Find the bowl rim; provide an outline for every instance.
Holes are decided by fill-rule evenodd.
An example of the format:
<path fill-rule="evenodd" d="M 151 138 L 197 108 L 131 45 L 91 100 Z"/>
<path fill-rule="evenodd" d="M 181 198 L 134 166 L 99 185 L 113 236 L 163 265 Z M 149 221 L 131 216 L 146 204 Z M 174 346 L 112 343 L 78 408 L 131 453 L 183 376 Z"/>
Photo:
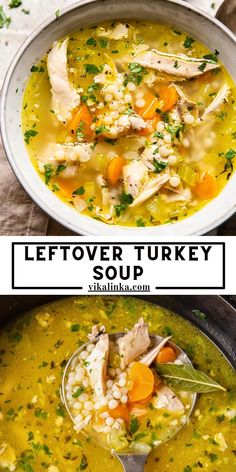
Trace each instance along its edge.
<path fill-rule="evenodd" d="M 47 214 L 65 227 L 77 234 L 98 236 L 107 235 L 112 235 L 111 230 L 117 231 L 120 235 L 141 236 L 156 236 L 171 235 L 171 231 L 166 233 L 158 232 L 158 228 L 168 227 L 173 229 L 176 223 L 168 223 L 164 225 L 150 226 L 141 228 L 116 225 L 110 225 L 104 222 L 96 222 L 98 227 L 100 224 L 101 231 L 97 232 L 96 229 L 94 231 L 86 230 L 86 221 L 93 219 L 89 216 L 85 215 L 81 215 L 84 220 L 83 228 L 60 216 L 60 214 L 55 212 L 49 207 L 45 198 L 41 198 L 32 188 L 23 175 L 20 175 L 15 164 L 15 158 L 10 148 L 7 133 L 7 126 L 5 114 L 7 99 L 8 88 L 15 69 L 23 54 L 28 48 L 33 40 L 34 40 L 47 28 L 58 19 L 54 13 L 35 28 L 32 32 L 23 42 L 17 51 L 10 64 L 4 79 L 1 96 L 0 113 L 0 129 L 3 147 L 9 163 L 16 177 L 24 189 L 33 201 Z M 213 16 L 190 4 L 185 0 L 165 0 L 165 2 L 173 5 L 177 5 L 198 15 L 200 19 L 206 19 L 222 30 L 232 41 L 236 47 L 236 36 L 230 29 Z M 211 231 L 232 216 L 236 210 L 236 201 L 232 202 L 221 216 L 214 217 L 212 221 L 208 223 L 202 222 L 199 226 L 199 230 L 186 232 L 182 235 L 202 235 Z M 105 3 L 110 0 L 79 0 L 67 6 L 60 9 L 60 18 L 80 7 L 95 3 Z M 190 220 L 196 216 L 193 214 L 183 220 L 189 220 L 189 226 L 191 226 Z M 208 202 L 203 208 L 209 206 Z M 181 235 L 181 232 L 176 234 L 176 236 Z M 153 0 L 158 3 L 159 0 Z M 197 215 L 201 209 L 196 212 Z M 157 229 L 157 234 L 154 230 Z"/>

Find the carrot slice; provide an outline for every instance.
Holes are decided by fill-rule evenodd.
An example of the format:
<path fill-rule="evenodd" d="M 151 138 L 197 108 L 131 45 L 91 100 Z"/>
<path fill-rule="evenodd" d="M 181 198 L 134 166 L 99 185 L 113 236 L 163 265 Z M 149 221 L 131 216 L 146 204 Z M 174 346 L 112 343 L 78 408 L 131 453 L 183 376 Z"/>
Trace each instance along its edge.
<path fill-rule="evenodd" d="M 112 185 L 116 185 L 119 179 L 121 178 L 123 167 L 126 161 L 124 161 L 126 160 L 122 157 L 117 156 L 113 158 L 112 159 L 109 163 L 107 169 L 107 177 L 109 181 Z"/>
<path fill-rule="evenodd" d="M 134 403 L 130 402 L 128 404 L 129 410 L 131 410 L 136 407 L 139 408 L 145 408 L 146 405 L 151 401 L 152 397 L 152 392 L 148 397 L 144 398 L 144 399 Z"/>
<path fill-rule="evenodd" d="M 122 404 L 117 407 L 118 408 L 113 409 L 109 409 L 109 414 L 113 419 L 117 419 L 121 418 L 122 419 L 126 422 L 129 422 L 129 411 L 127 405 L 123 404 Z"/>
<path fill-rule="evenodd" d="M 156 116 L 156 109 L 159 108 L 159 99 L 156 98 L 152 93 L 148 92 L 144 95 L 143 99 L 145 100 L 145 106 L 141 108 L 136 107 L 136 110 L 139 115 L 145 120 L 151 120 L 155 118 Z"/>
<path fill-rule="evenodd" d="M 155 360 L 155 362 L 159 363 L 163 363 L 174 362 L 176 358 L 176 354 L 174 349 L 172 347 L 168 346 L 164 346 L 160 351 L 157 356 Z"/>
<path fill-rule="evenodd" d="M 176 103 L 178 99 L 178 95 L 176 90 L 174 86 L 172 85 L 168 85 L 170 86 L 164 86 L 160 88 L 159 93 L 159 100 L 164 103 L 160 107 L 163 112 L 166 112 L 172 109 Z"/>
<path fill-rule="evenodd" d="M 154 386 L 154 376 L 152 370 L 144 364 L 140 362 L 134 362 L 131 367 L 129 373 L 129 379 L 132 383 L 132 389 L 128 392 L 129 402 L 137 402 L 145 399 L 152 394 Z"/>
<path fill-rule="evenodd" d="M 160 87 L 159 92 L 159 98 L 155 97 L 151 92 L 146 93 L 143 97 L 145 101 L 145 106 L 141 108 L 136 108 L 137 113 L 145 120 L 152 120 L 156 118 L 160 121 L 160 117 L 156 110 L 159 109 L 163 112 L 166 112 L 172 109 L 176 103 L 178 99 L 178 95 L 176 90 L 173 85 L 164 86 Z"/>
<path fill-rule="evenodd" d="M 89 139 L 93 137 L 93 132 L 91 129 L 92 122 L 92 118 L 88 108 L 86 104 L 82 104 L 75 113 L 71 121 L 70 122 L 69 127 L 70 133 L 74 136 L 76 136 L 76 133 L 79 132 L 86 138 Z"/>
<path fill-rule="evenodd" d="M 216 178 L 212 174 L 206 173 L 201 180 L 197 183 L 193 189 L 196 194 L 199 198 L 203 200 L 207 200 L 215 197 L 217 193 L 217 183 Z"/>
<path fill-rule="evenodd" d="M 72 196 L 73 191 L 77 188 L 78 188 L 78 180 L 77 178 L 73 178 L 65 179 L 58 177 L 56 180 L 56 182 L 59 186 L 62 193 L 64 197 L 69 198 L 73 197 Z"/>

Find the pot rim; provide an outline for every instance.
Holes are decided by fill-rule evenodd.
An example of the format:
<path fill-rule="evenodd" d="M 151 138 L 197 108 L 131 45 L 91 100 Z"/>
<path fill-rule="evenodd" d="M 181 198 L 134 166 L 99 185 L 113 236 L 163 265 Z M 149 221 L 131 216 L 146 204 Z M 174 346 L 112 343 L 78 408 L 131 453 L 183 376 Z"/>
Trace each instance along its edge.
<path fill-rule="evenodd" d="M 21 175 L 15 163 L 15 158 L 10 148 L 9 141 L 7 135 L 7 127 L 5 114 L 8 90 L 10 82 L 16 67 L 22 56 L 27 50 L 31 43 L 47 28 L 58 19 L 54 14 L 49 17 L 36 28 L 21 45 L 11 62 L 6 74 L 2 88 L 0 116 L 2 141 L 6 156 L 15 175 L 22 186 L 35 203 L 46 213 L 65 227 L 78 234 L 87 236 L 92 235 L 102 235 L 153 236 L 160 236 L 173 234 L 177 236 L 184 235 L 201 235 L 209 232 L 222 223 L 235 213 L 236 209 L 236 200 L 229 203 L 228 208 L 222 215 L 216 216 L 211 221 L 206 223 L 203 218 L 198 224 L 199 229 L 191 230 L 191 220 L 195 218 L 203 209 L 209 206 L 211 202 L 207 204 L 201 209 L 194 214 L 178 222 L 155 226 L 149 226 L 142 228 L 117 225 L 110 225 L 106 223 L 93 220 L 90 216 L 81 215 L 81 221 L 77 224 L 72 222 L 72 218 L 68 219 L 60 215 L 59 211 L 54 210 L 48 203 L 46 198 L 38 195 L 22 173 Z M 166 3 L 177 5 L 198 15 L 199 20 L 207 20 L 214 24 L 228 36 L 236 47 L 236 37 L 232 31 L 217 19 L 205 12 L 183 0 L 165 0 Z M 59 19 L 77 9 L 83 6 L 95 3 L 105 4 L 107 0 L 78 0 L 78 1 L 66 7 L 62 8 Z M 180 230 L 176 232 L 174 230 L 175 226 L 187 221 L 189 230 L 183 232 Z M 220 197 L 222 190 L 220 193 L 213 201 Z M 88 223 L 89 229 L 87 229 L 86 221 Z M 60 202 L 65 206 L 65 202 Z M 153 0 L 158 3 L 159 0 Z"/>

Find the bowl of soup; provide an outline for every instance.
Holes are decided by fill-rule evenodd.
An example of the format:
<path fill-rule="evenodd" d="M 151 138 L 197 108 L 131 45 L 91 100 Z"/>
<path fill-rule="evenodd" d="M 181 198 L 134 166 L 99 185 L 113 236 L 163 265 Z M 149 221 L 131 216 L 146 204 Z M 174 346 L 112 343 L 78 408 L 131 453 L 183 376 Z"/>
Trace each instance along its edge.
<path fill-rule="evenodd" d="M 210 472 L 231 472 L 236 466 L 234 437 L 236 400 L 235 345 L 232 335 L 224 334 L 224 328 L 227 323 L 235 324 L 235 310 L 223 300 L 217 297 L 160 297 L 140 299 L 131 297 L 69 297 L 55 300 L 51 297 L 34 298 L 18 297 L 2 302 L 3 314 L 9 312 L 18 314 L 2 326 L 0 338 L 0 386 L 1 398 L 0 421 L 0 470 L 25 470 L 38 472 L 45 469 L 50 472 L 83 470 L 110 471 L 121 472 L 121 466 L 108 450 L 102 448 L 73 424 L 61 400 L 60 387 L 66 364 L 73 352 L 86 342 L 94 324 L 105 324 L 108 333 L 127 332 L 142 317 L 150 332 L 166 337 L 172 336 L 173 342 L 186 352 L 195 369 L 202 372 L 223 387 L 215 391 L 199 393 L 193 413 L 178 434 L 166 443 L 153 448 L 153 443 L 160 438 L 167 423 L 171 422 L 172 428 L 176 426 L 176 412 L 169 411 L 169 405 L 155 405 L 146 409 L 146 403 L 139 404 L 136 397 L 136 412 L 132 411 L 132 427 L 133 441 L 137 447 L 141 443 L 152 448 L 144 471 L 159 471 L 171 468 L 171 472 L 188 471 L 206 468 Z M 73 381 L 71 373 L 71 395 L 76 409 L 85 400 L 82 396 L 88 387 L 83 387 L 83 393 Z M 187 407 L 189 393 L 181 392 L 172 386 L 177 404 L 177 400 Z M 80 368 L 76 370 L 77 383 L 83 381 Z M 91 352 L 91 344 L 82 365 L 87 366 L 86 360 Z M 136 416 L 141 407 L 145 410 L 143 417 Z"/>
<path fill-rule="evenodd" d="M 14 171 L 26 190 L 45 211 L 73 231 L 84 234 L 160 235 L 165 234 L 203 234 L 232 214 L 235 208 L 234 175 L 235 142 L 236 138 L 235 36 L 216 20 L 178 1 L 124 2 L 98 1 L 80 2 L 47 21 L 34 32 L 19 51 L 8 72 L 3 91 L 2 110 L 2 132 L 5 149 Z"/>

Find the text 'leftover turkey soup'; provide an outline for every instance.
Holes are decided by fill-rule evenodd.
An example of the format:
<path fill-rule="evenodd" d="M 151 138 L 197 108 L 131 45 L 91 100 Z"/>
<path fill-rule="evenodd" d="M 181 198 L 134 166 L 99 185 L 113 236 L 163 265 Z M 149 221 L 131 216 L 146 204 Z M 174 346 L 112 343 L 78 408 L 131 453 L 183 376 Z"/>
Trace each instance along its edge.
<path fill-rule="evenodd" d="M 0 367 L 0 389 L 1 401 L 0 424 L 0 470 L 36 472 L 76 472 L 84 470 L 88 472 L 121 472 L 121 466 L 108 449 L 101 449 L 93 434 L 88 434 L 88 427 L 96 428 L 103 440 L 112 441 L 111 447 L 119 451 L 128 447 L 140 452 L 151 452 L 145 467 L 145 472 L 192 472 L 206 470 L 210 472 L 232 472 L 236 465 L 236 440 L 234 436 L 236 416 L 236 374 L 218 349 L 191 324 L 170 311 L 137 299 L 121 297 L 75 297 L 55 302 L 33 310 L 8 324 L 2 331 L 0 337 L 1 360 Z M 66 363 L 75 350 L 84 343 L 88 343 L 71 366 L 66 387 L 66 395 L 75 416 L 73 424 L 61 401 L 59 391 Z M 106 366 L 101 369 L 105 378 L 99 380 L 99 368 L 91 369 L 97 352 L 106 349 L 107 339 L 104 326 L 108 334 L 125 332 L 118 345 L 110 343 Z M 147 362 L 150 346 L 149 333 L 172 338 L 164 343 L 152 363 Z M 176 344 L 186 352 L 195 368 L 183 365 L 177 351 L 172 347 Z M 142 353 L 144 357 L 134 358 L 127 346 L 127 339 L 135 336 L 136 355 Z M 176 436 L 164 444 L 158 445 L 169 429 L 171 433 L 183 426 Z M 196 391 L 200 392 L 192 415 L 188 418 L 192 395 Z M 88 336 L 91 332 L 100 336 L 96 343 Z M 203 319 L 205 315 L 196 309 L 195 314 Z M 105 389 L 95 399 L 97 388 Z M 100 360 L 104 363 L 105 355 Z"/>
<path fill-rule="evenodd" d="M 220 50 L 210 51 L 195 39 L 176 28 L 146 22 L 130 21 L 101 24 L 83 29 L 53 44 L 47 55 L 36 65 L 32 66 L 24 97 L 23 108 L 23 130 L 25 142 L 32 161 L 47 186 L 61 199 L 77 211 L 109 224 L 141 227 L 174 222 L 194 213 L 219 194 L 233 172 L 233 164 L 236 151 L 235 85 L 219 59 Z"/>

